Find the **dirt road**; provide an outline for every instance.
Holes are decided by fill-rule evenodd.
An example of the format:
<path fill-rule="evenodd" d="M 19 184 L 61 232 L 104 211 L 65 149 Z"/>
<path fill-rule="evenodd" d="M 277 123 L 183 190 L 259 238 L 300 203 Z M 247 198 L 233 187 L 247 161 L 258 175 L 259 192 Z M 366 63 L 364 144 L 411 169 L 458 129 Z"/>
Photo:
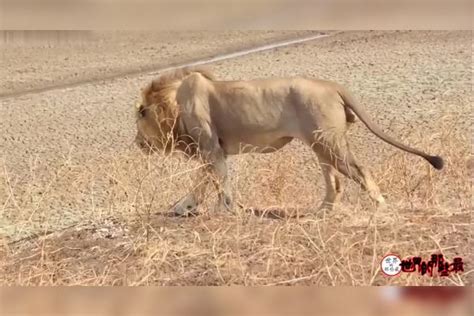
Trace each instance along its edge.
<path fill-rule="evenodd" d="M 394 280 L 384 279 L 377 270 L 378 261 L 385 252 L 395 251 L 404 256 L 427 255 L 442 250 L 448 257 L 461 256 L 469 260 L 470 199 L 469 176 L 470 169 L 471 65 L 471 32 L 345 32 L 331 37 L 216 63 L 212 68 L 219 79 L 229 80 L 298 75 L 334 80 L 347 86 L 385 131 L 412 145 L 445 157 L 447 169 L 436 173 L 421 159 L 404 154 L 376 139 L 358 122 L 350 134 L 357 157 L 372 170 L 391 206 L 385 213 L 377 211 L 359 187 L 347 180 L 342 205 L 333 214 L 312 214 L 308 221 L 278 221 L 256 218 L 246 214 L 217 214 L 212 209 L 212 196 L 204 215 L 191 219 L 165 218 L 154 213 L 163 211 L 189 188 L 194 172 L 182 172 L 193 167 L 181 158 L 157 156 L 151 160 L 141 155 L 132 144 L 135 131 L 133 106 L 142 87 L 154 77 L 149 75 L 127 76 L 57 90 L 1 99 L 0 146 L 2 150 L 0 235 L 5 240 L 2 283 L 40 283 L 37 278 L 27 279 L 28 268 L 39 262 L 34 257 L 20 268 L 13 264 L 27 252 L 34 253 L 39 245 L 37 240 L 8 244 L 15 240 L 76 225 L 65 232 L 51 235 L 49 266 L 52 270 L 60 262 L 72 277 L 45 278 L 43 284 L 125 284 L 139 284 L 146 273 L 151 272 L 146 284 L 271 284 L 303 277 L 302 283 L 329 284 L 430 284 L 467 283 L 469 279 L 455 276 L 436 280 L 408 275 Z M 279 39 L 307 35 L 308 32 L 287 33 L 267 32 L 260 33 L 232 32 L 211 35 L 204 33 L 143 34 L 118 33 L 111 37 L 93 33 L 91 46 L 75 43 L 58 47 L 12 44 L 2 46 L 4 70 L 1 94 L 77 80 L 95 79 L 103 75 L 169 64 Z M 309 211 L 314 210 L 324 194 L 319 168 L 311 151 L 296 141 L 275 154 L 231 157 L 230 162 L 236 198 L 249 206 L 295 205 Z M 91 279 L 91 271 L 109 271 L 100 281 Z M 146 260 L 148 272 L 136 266 L 139 260 Z M 119 277 L 122 268 L 129 272 L 129 279 Z M 70 258 L 81 261 L 81 267 L 68 262 Z M 153 249 L 163 257 L 148 257 Z M 127 257 L 120 264 L 114 259 Z"/>

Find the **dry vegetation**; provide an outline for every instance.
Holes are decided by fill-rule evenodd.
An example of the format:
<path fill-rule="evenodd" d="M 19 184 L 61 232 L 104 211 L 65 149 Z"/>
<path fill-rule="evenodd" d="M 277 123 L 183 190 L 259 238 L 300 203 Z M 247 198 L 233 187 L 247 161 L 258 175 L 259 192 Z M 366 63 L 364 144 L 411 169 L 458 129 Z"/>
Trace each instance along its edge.
<path fill-rule="evenodd" d="M 385 130 L 410 145 L 444 157 L 447 166 L 439 173 L 418 157 L 409 156 L 377 140 L 358 121 L 351 134 L 355 152 L 365 166 L 372 162 L 371 170 L 389 204 L 386 210 L 378 210 L 359 187 L 348 179 L 344 180 L 346 188 L 341 204 L 332 212 L 315 212 L 324 194 L 323 180 L 314 154 L 297 140 L 275 154 L 234 156 L 229 160 L 235 199 L 247 207 L 288 209 L 297 218 L 275 218 L 271 213 L 255 214 L 236 207 L 233 214 L 213 211 L 216 196 L 210 193 L 198 216 L 186 218 L 170 217 L 167 208 L 188 191 L 194 177 L 199 176 L 199 164 L 179 156 L 145 156 L 131 144 L 127 149 L 99 150 L 114 146 L 102 138 L 100 146 L 91 145 L 86 159 L 81 159 L 83 152 L 55 152 L 55 157 L 18 152 L 22 158 L 29 157 L 27 167 L 17 171 L 11 161 L 0 161 L 0 269 L 0 284 L 7 285 L 279 285 L 305 284 L 326 285 L 465 285 L 473 283 L 471 174 L 474 166 L 471 151 L 470 98 L 462 94 L 468 83 L 463 81 L 467 70 L 462 67 L 466 50 L 458 47 L 465 34 L 405 33 L 368 40 L 329 39 L 318 47 L 321 64 L 313 63 L 308 71 L 312 74 L 334 74 L 336 81 L 353 80 L 351 85 L 367 107 L 374 109 L 373 102 L 382 102 L 373 117 Z M 393 278 L 384 277 L 379 270 L 380 259 L 387 253 L 399 253 L 402 257 L 421 256 L 427 259 L 433 253 L 443 253 L 448 260 L 461 255 L 465 263 L 465 273 L 431 277 L 405 273 Z M 304 69 L 315 57 L 303 49 L 281 49 L 278 54 L 278 68 L 265 63 L 271 58 L 264 54 L 254 60 L 241 59 L 235 69 L 265 75 L 292 74 L 297 52 Z M 427 47 L 443 48 L 452 42 L 449 52 L 459 57 L 451 68 L 438 61 L 446 56 L 441 52 L 425 49 L 418 38 L 427 39 Z M 417 81 L 417 87 L 447 85 L 446 91 L 427 91 L 439 99 L 430 100 L 416 90 L 407 91 Z M 102 125 L 94 132 L 106 136 L 120 133 L 117 127 L 124 115 L 120 114 L 108 126 Z M 409 65 L 394 64 L 399 56 L 383 47 L 401 44 L 392 51 L 412 48 L 414 56 L 402 60 Z M 366 64 L 363 57 L 373 51 L 364 47 L 380 47 L 380 52 L 371 57 L 379 62 L 376 67 Z M 341 47 L 356 59 L 346 66 Z M 405 113 L 411 97 L 420 109 Z M 225 77 L 230 66 L 225 63 L 218 73 Z M 123 104 L 133 104 L 128 91 Z M 89 121 L 76 118 L 79 126 L 85 126 Z M 133 132 L 127 129 L 125 138 L 131 141 Z M 440 84 L 444 77 L 459 78 Z M 108 116 L 97 111 L 93 115 L 100 118 Z M 387 81 L 373 82 L 386 75 Z M 68 92 L 79 99 L 84 95 Z"/>
<path fill-rule="evenodd" d="M 99 285 L 138 285 L 307 284 L 330 285 L 429 284 L 460 285 L 470 283 L 472 270 L 442 278 L 405 274 L 388 280 L 379 272 L 379 262 L 384 253 L 395 252 L 404 256 L 417 255 L 428 257 L 431 253 L 442 252 L 449 259 L 459 255 L 469 262 L 470 198 L 469 173 L 473 167 L 467 140 L 457 131 L 451 117 L 439 123 L 444 128 L 430 138 L 421 138 L 413 132 L 405 137 L 405 141 L 435 152 L 443 152 L 447 160 L 446 170 L 440 173 L 433 170 L 423 161 L 389 149 L 390 156 L 373 171 L 391 204 L 387 210 L 377 210 L 358 187 L 345 181 L 348 187 L 341 205 L 332 213 L 318 213 L 314 211 L 323 192 L 315 159 L 302 166 L 293 155 L 295 151 L 307 151 L 301 143 L 273 155 L 238 156 L 232 175 L 236 198 L 245 205 L 258 206 L 272 205 L 297 207 L 300 218 L 275 218 L 263 215 L 259 216 L 237 208 L 234 214 L 213 212 L 212 207 L 216 197 L 210 195 L 199 217 L 177 218 L 166 215 L 167 207 L 186 191 L 193 176 L 198 175 L 198 164 L 178 156 L 144 156 L 133 148 L 119 156 L 101 156 L 85 165 L 71 163 L 66 160 L 45 178 L 36 177 L 36 169 L 44 167 L 40 161 L 33 163 L 26 188 L 13 181 L 7 170 L 3 169 L 3 189 L 9 192 L 2 208 L 24 226 L 41 224 L 42 234 L 15 242 L 4 241 L 1 284 L 43 285 L 74 284 Z M 48 226 L 48 213 L 44 206 L 53 205 L 62 197 L 55 194 L 65 185 L 82 194 L 77 203 L 91 207 L 95 220 L 78 221 L 60 232 Z M 100 203 L 93 201 L 100 190 L 107 192 Z"/>

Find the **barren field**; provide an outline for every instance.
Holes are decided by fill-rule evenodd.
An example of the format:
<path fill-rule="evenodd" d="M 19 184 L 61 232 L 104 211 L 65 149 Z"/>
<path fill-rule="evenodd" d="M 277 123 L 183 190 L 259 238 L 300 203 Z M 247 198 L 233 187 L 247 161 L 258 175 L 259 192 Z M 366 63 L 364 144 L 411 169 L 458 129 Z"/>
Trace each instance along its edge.
<path fill-rule="evenodd" d="M 425 151 L 443 156 L 447 165 L 439 173 L 418 157 L 408 155 L 380 141 L 358 121 L 349 134 L 357 158 L 371 170 L 389 204 L 388 209 L 378 210 L 358 185 L 346 178 L 343 199 L 333 212 L 316 212 L 324 193 L 323 180 L 316 157 L 309 149 L 296 140 L 276 153 L 233 156 L 229 159 L 234 198 L 245 206 L 260 208 L 297 209 L 297 218 L 277 218 L 270 213 L 252 214 L 236 207 L 233 213 L 221 213 L 213 209 L 216 196 L 210 194 L 199 216 L 184 218 L 169 217 L 165 211 L 189 189 L 200 165 L 180 156 L 144 155 L 132 144 L 136 131 L 134 107 L 140 88 L 156 76 L 149 74 L 153 69 L 194 59 L 318 32 L 296 32 L 94 33 L 82 38 L 59 43 L 43 41 L 7 41 L 2 44 L 0 131 L 1 164 L 0 173 L 0 285 L 281 285 L 304 284 L 327 285 L 472 285 L 472 202 L 471 175 L 474 164 L 471 153 L 472 32 L 343 32 L 321 39 L 215 63 L 211 67 L 219 79 L 232 80 L 297 75 L 333 80 L 346 85 L 383 129 L 404 142 Z M 455 256 L 463 258 L 464 272 L 442 277 L 405 273 L 393 278 L 385 277 L 380 270 L 380 261 L 386 253 L 394 253 L 403 258 L 421 256 L 426 260 L 434 253 L 441 253 L 451 262 Z M 65 87 L 26 94 L 21 92 L 63 85 Z"/>

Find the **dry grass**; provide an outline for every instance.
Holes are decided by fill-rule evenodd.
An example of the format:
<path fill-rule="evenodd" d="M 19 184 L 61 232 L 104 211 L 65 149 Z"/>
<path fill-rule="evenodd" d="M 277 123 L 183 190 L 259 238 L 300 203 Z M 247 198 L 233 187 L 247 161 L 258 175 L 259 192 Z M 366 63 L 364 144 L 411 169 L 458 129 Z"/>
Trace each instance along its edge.
<path fill-rule="evenodd" d="M 348 180 L 342 203 L 331 213 L 314 212 L 324 192 L 316 160 L 308 149 L 297 143 L 272 155 L 244 155 L 230 159 L 235 199 L 247 206 L 265 207 L 271 205 L 296 207 L 306 217 L 276 219 L 252 214 L 236 208 L 234 213 L 220 213 L 213 210 L 216 195 L 209 196 L 199 216 L 187 218 L 166 217 L 166 209 L 189 189 L 199 165 L 180 156 L 144 156 L 134 148 L 114 156 L 98 155 L 94 161 L 81 162 L 65 157 L 61 165 L 32 160 L 30 168 L 23 179 L 3 167 L 1 175 L 1 199 L 4 215 L 14 225 L 0 248 L 1 268 L 0 283 L 4 285 L 207 285 L 281 285 L 304 284 L 331 285 L 461 285 L 472 284 L 471 225 L 471 174 L 473 163 L 468 135 L 456 128 L 459 118 L 439 121 L 439 133 L 430 137 L 407 131 L 403 141 L 435 153 L 440 152 L 446 159 L 446 170 L 436 172 L 425 162 L 380 144 L 359 148 L 364 162 L 374 152 L 380 157 L 372 170 L 390 204 L 388 209 L 379 211 L 359 188 Z M 387 253 L 397 253 L 404 257 L 419 255 L 428 258 L 430 254 L 441 252 L 449 260 L 460 255 L 465 261 L 465 272 L 444 277 L 429 277 L 406 273 L 394 278 L 385 278 L 379 270 L 380 259 Z"/>

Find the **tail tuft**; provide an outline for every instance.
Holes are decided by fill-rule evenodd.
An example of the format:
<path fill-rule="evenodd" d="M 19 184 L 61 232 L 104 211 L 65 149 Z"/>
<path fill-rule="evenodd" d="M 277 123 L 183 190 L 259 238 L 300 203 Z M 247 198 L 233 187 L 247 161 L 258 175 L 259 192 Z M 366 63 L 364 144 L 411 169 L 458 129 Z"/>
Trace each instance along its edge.
<path fill-rule="evenodd" d="M 435 169 L 440 170 L 443 168 L 444 164 L 444 163 L 443 159 L 439 156 L 429 156 L 426 158 L 428 161 Z"/>

